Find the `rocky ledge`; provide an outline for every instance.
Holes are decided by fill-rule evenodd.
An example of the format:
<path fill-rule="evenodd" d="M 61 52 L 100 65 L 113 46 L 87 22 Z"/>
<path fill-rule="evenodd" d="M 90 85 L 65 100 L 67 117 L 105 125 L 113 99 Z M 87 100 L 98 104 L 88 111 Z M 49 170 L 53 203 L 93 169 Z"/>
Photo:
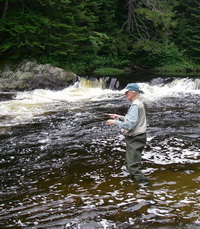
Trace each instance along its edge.
<path fill-rule="evenodd" d="M 12 70 L 13 66 L 7 65 L 0 71 L 0 91 L 26 90 L 41 89 L 46 89 L 59 90 L 64 88 L 68 86 L 77 80 L 77 75 L 72 72 L 68 72 L 60 68 L 53 66 L 49 64 L 39 64 L 35 61 L 23 61 L 17 66 L 15 70 Z"/>

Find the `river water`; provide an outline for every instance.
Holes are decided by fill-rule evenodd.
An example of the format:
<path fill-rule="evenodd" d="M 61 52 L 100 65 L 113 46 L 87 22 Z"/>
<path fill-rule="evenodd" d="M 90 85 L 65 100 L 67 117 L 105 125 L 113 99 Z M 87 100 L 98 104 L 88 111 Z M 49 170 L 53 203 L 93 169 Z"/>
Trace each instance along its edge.
<path fill-rule="evenodd" d="M 199 146 L 200 126 L 200 81 L 198 77 L 193 78 L 184 77 L 180 78 L 154 78 L 144 81 L 140 79 L 138 83 L 144 92 L 142 96 L 147 108 L 148 128 L 148 142 L 142 156 L 144 174 L 150 181 L 150 186 L 146 187 L 139 186 L 129 179 L 124 160 L 125 148 L 123 137 L 116 127 L 112 127 L 105 124 L 107 118 L 105 113 L 114 113 L 125 114 L 129 104 L 123 96 L 122 83 L 118 82 L 110 83 L 120 85 L 117 90 L 105 85 L 105 79 L 95 80 L 89 80 L 82 78 L 73 85 L 61 91 L 37 90 L 26 92 L 1 92 L 0 105 L 0 174 L 1 178 L 0 189 L 0 228 L 72 228 L 76 229 L 133 228 L 158 228 L 162 229 L 181 228 L 200 228 L 200 150 Z"/>

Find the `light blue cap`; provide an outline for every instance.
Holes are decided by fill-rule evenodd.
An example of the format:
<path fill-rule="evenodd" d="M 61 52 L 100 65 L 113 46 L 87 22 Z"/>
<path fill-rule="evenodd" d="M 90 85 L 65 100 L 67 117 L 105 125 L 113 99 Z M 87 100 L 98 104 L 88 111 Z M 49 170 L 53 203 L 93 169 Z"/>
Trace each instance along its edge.
<path fill-rule="evenodd" d="M 127 84 L 127 85 L 124 89 L 124 90 L 129 91 L 133 91 L 142 92 L 137 84 L 133 83 L 131 83 Z"/>

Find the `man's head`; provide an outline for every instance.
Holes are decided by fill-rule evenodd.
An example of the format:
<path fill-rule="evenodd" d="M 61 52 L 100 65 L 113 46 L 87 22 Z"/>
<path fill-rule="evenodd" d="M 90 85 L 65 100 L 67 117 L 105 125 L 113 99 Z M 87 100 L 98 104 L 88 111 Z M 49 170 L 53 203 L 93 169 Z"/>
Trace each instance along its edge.
<path fill-rule="evenodd" d="M 133 101 L 139 94 L 141 92 L 138 85 L 134 83 L 131 83 L 127 84 L 127 85 L 124 90 L 125 90 L 125 94 L 128 100 Z"/>

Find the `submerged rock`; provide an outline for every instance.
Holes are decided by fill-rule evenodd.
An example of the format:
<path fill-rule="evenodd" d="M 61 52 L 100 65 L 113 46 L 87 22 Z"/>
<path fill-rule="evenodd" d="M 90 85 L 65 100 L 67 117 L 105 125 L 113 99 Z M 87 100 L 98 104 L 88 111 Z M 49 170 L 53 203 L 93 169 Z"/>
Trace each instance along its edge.
<path fill-rule="evenodd" d="M 10 65 L 5 66 L 3 70 L 1 71 L 0 72 L 0 90 L 4 91 L 13 90 L 23 90 L 44 89 L 54 89 L 52 90 L 62 89 L 68 86 L 77 79 L 77 75 L 72 72 L 68 72 L 63 69 L 53 66 L 49 64 L 39 64 L 35 61 L 24 61 L 19 64 L 15 70 L 12 69 Z"/>

